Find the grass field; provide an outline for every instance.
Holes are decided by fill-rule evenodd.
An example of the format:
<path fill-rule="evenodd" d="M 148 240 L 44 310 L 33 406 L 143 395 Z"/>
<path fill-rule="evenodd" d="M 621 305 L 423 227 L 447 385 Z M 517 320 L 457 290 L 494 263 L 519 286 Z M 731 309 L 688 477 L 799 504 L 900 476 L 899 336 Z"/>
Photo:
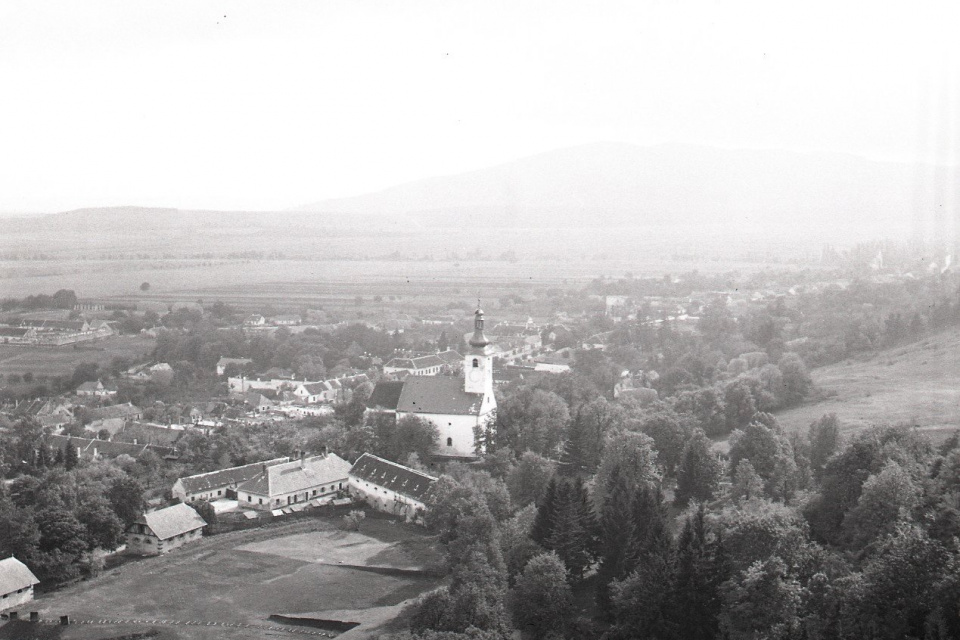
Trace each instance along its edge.
<path fill-rule="evenodd" d="M 337 530 L 333 521 L 310 521 L 311 531 L 303 531 L 304 523 L 295 523 L 287 534 L 283 528 L 268 538 L 265 530 L 253 530 L 213 537 L 163 557 L 128 563 L 97 578 L 39 598 L 30 609 L 40 611 L 44 618 L 68 614 L 77 619 L 120 619 L 193 621 L 259 625 L 271 625 L 270 614 L 278 614 L 357 615 L 362 626 L 348 632 L 350 638 L 363 638 L 396 617 L 404 602 L 437 585 L 437 578 L 414 575 L 388 575 L 351 568 L 346 565 L 415 569 L 438 561 L 437 551 L 421 530 L 379 519 L 365 520 L 363 533 L 348 533 Z M 219 629 L 200 626 L 163 627 L 164 637 L 186 640 L 205 640 L 215 638 L 265 638 L 263 630 L 237 628 Z M 106 626 L 72 627 L 62 637 L 90 640 L 121 635 L 114 627 L 109 635 Z M 295 637 L 280 632 L 270 637 Z"/>
<path fill-rule="evenodd" d="M 102 367 L 108 365 L 114 357 L 124 357 L 134 362 L 141 362 L 145 360 L 145 354 L 149 354 L 155 348 L 155 340 L 138 336 L 118 336 L 100 340 L 56 347 L 35 347 L 15 345 L 0 345 L 0 374 L 6 375 L 11 373 L 22 374 L 31 372 L 36 376 L 45 376 L 52 377 L 64 375 L 70 376 L 77 365 L 84 362 L 96 362 Z"/>
<path fill-rule="evenodd" d="M 813 401 L 778 414 L 778 418 L 787 430 L 807 429 L 811 422 L 828 413 L 836 413 L 849 433 L 874 425 L 906 423 L 917 427 L 936 439 L 941 439 L 960 426 L 960 330 L 950 330 L 911 344 L 882 351 L 876 354 L 816 369 L 811 372 L 819 393 Z"/>

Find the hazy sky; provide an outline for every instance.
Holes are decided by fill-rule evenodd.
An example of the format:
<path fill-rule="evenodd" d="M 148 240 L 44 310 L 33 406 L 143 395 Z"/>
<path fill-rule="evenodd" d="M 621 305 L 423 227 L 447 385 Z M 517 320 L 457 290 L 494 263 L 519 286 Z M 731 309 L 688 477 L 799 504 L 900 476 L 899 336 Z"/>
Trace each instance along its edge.
<path fill-rule="evenodd" d="M 960 114 L 960 97 L 947 78 L 956 71 L 960 2 L 793 2 L 646 2 L 331 0 L 292 2 L 4 0 L 0 4 L 0 211 L 55 211 L 86 206 L 130 204 L 185 207 L 270 209 L 370 191 L 408 180 L 478 168 L 561 147 L 602 140 L 650 144 L 672 142 L 850 152 L 876 158 L 908 159 L 937 155 L 934 140 L 957 134 L 943 129 L 943 113 Z"/>

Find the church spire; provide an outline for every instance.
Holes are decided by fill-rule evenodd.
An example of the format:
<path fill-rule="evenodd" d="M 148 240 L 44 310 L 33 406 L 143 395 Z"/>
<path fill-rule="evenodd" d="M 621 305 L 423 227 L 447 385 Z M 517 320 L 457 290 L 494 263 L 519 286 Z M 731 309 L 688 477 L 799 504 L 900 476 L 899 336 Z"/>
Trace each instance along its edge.
<path fill-rule="evenodd" d="M 482 349 L 490 344 L 490 342 L 483 333 L 484 321 L 483 316 L 483 312 L 480 306 L 480 301 L 478 298 L 478 304 L 475 313 L 474 331 L 473 335 L 469 341 L 470 346 L 478 349 Z"/>

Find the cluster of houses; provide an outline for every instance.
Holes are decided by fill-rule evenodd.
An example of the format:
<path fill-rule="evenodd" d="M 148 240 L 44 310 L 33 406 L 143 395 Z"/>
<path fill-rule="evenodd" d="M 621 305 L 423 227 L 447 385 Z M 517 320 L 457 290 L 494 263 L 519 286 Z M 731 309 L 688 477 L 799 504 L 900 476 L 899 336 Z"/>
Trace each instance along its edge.
<path fill-rule="evenodd" d="M 115 331 L 106 321 L 66 320 L 37 320 L 25 319 L 17 322 L 0 325 L 0 343 L 37 346 L 59 346 L 104 338 L 114 335 Z"/>

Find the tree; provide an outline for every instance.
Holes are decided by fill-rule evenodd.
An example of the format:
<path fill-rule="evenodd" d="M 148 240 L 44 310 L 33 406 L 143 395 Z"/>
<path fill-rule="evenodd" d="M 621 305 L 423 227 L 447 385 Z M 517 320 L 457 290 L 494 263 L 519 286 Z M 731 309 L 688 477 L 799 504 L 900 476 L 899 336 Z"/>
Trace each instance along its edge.
<path fill-rule="evenodd" d="M 608 475 L 604 501 L 601 508 L 599 553 L 600 561 L 598 572 L 597 602 L 602 612 L 611 615 L 611 597 L 609 589 L 612 582 L 624 578 L 627 574 L 629 564 L 628 560 L 631 543 L 634 537 L 633 520 L 630 516 L 633 503 L 633 490 L 626 479 L 616 468 Z"/>
<path fill-rule="evenodd" d="M 687 516 L 677 544 L 677 559 L 674 603 L 678 637 L 691 640 L 710 640 L 718 635 L 718 619 L 721 603 L 719 586 L 725 577 L 718 565 L 717 545 L 708 542 L 704 505 L 700 504 L 695 512 Z"/>
<path fill-rule="evenodd" d="M 877 551 L 865 565 L 861 575 L 855 575 L 841 581 L 838 589 L 844 596 L 841 608 L 841 617 L 847 637 L 886 640 L 905 638 L 938 637 L 924 634 L 927 626 L 938 606 L 936 589 L 945 576 L 956 575 L 956 561 L 942 545 L 931 539 L 919 526 L 903 523 L 893 532 L 880 539 Z M 951 599 L 947 615 L 955 621 L 957 599 Z"/>
<path fill-rule="evenodd" d="M 676 626 L 672 618 L 673 605 L 671 601 L 674 589 L 675 571 L 672 555 L 668 554 L 652 556 L 623 580 L 614 581 L 611 585 L 611 598 L 614 615 L 614 623 L 611 633 L 612 637 L 625 640 L 637 638 L 665 638 L 674 636 Z"/>
<path fill-rule="evenodd" d="M 605 436 L 623 425 L 625 421 L 624 411 L 620 406 L 610 403 L 604 397 L 599 397 L 579 407 L 569 426 L 564 452 L 565 469 L 574 472 L 594 473 L 599 465 Z"/>
<path fill-rule="evenodd" d="M 765 494 L 763 479 L 757 474 L 749 459 L 742 459 L 734 469 L 731 491 L 731 497 L 736 501 L 742 501 L 754 498 L 762 498 Z"/>
<path fill-rule="evenodd" d="M 566 567 L 554 552 L 539 554 L 530 560 L 519 577 L 513 595 L 512 606 L 514 623 L 518 629 L 529 634 L 535 639 L 543 639 L 562 635 L 569 619 L 572 603 L 572 592 L 566 580 Z"/>
<path fill-rule="evenodd" d="M 519 391 L 502 399 L 498 404 L 497 419 L 497 446 L 509 446 L 519 454 L 529 450 L 548 457 L 558 455 L 570 415 L 566 403 L 557 394 L 528 387 L 522 387 Z"/>
<path fill-rule="evenodd" d="M 113 510 L 126 528 L 141 516 L 145 507 L 143 486 L 134 478 L 125 475 L 117 479 L 109 486 L 106 496 L 110 502 Z"/>
<path fill-rule="evenodd" d="M 727 386 L 724 395 L 724 403 L 727 431 L 743 428 L 748 425 L 757 411 L 756 403 L 749 383 L 744 378 L 739 378 Z"/>
<path fill-rule="evenodd" d="M 547 485 L 554 474 L 555 466 L 553 462 L 531 451 L 528 451 L 521 455 L 517 464 L 512 468 L 507 477 L 506 482 L 513 504 L 520 508 L 536 503 L 546 489 Z"/>
<path fill-rule="evenodd" d="M 734 431 L 730 439 L 730 458 L 731 466 L 734 470 L 742 459 L 749 459 L 757 474 L 765 481 L 765 490 L 770 497 L 785 500 L 790 500 L 798 485 L 798 474 L 792 448 L 788 440 L 781 432 L 774 418 L 768 414 L 757 414 L 757 418 L 743 430 Z M 763 420 L 770 422 L 773 427 L 764 424 Z"/>
<path fill-rule="evenodd" d="M 512 580 L 521 572 L 531 558 L 540 553 L 543 549 L 530 537 L 537 511 L 535 505 L 531 504 L 519 510 L 510 518 L 500 524 L 500 532 L 501 550 L 507 569 L 508 577 Z"/>
<path fill-rule="evenodd" d="M 792 406 L 802 401 L 807 395 L 812 385 L 812 381 L 803 361 L 797 353 L 785 353 L 780 359 L 777 365 L 782 375 L 782 406 Z"/>
<path fill-rule="evenodd" d="M 595 558 L 596 548 L 597 525 L 586 489 L 578 477 L 574 482 L 566 481 L 559 482 L 556 486 L 553 514 L 548 532 L 542 544 L 546 549 L 556 551 L 572 577 L 578 579 L 582 578 L 585 570 Z"/>
<path fill-rule="evenodd" d="M 64 465 L 67 471 L 74 470 L 79 464 L 79 456 L 77 448 L 74 444 L 72 438 L 68 440 L 63 453 L 64 457 Z"/>
<path fill-rule="evenodd" d="M 692 416 L 696 423 L 709 436 L 718 436 L 728 433 L 727 422 L 723 397 L 716 389 L 708 387 L 695 390 L 685 391 L 678 396 L 674 404 L 674 409 L 677 413 Z"/>
<path fill-rule="evenodd" d="M 853 549 L 860 549 L 881 535 L 893 532 L 899 523 L 912 521 L 913 513 L 921 499 L 920 490 L 914 483 L 910 475 L 895 461 L 889 460 L 878 474 L 871 475 L 864 483 L 857 505 L 845 517 L 842 526 L 849 542 Z"/>
<path fill-rule="evenodd" d="M 436 449 L 440 437 L 438 427 L 431 421 L 415 415 L 408 415 L 396 420 L 380 421 L 388 427 L 378 431 L 378 453 L 387 459 L 399 462 L 404 461 L 411 453 L 415 453 L 420 459 L 427 460 Z"/>
<path fill-rule="evenodd" d="M 711 343 L 721 343 L 729 339 L 737 331 L 736 322 L 729 310 L 725 298 L 718 296 L 709 302 L 703 309 L 698 324 L 698 328 L 706 340 Z"/>
<path fill-rule="evenodd" d="M 841 441 L 839 422 L 836 415 L 831 413 L 823 416 L 811 424 L 808 432 L 809 454 L 811 469 L 815 478 L 819 481 L 824 467 L 829 459 L 833 455 L 840 449 Z"/>
<path fill-rule="evenodd" d="M 83 526 L 85 531 L 84 536 L 88 550 L 99 548 L 106 550 L 114 550 L 123 543 L 124 526 L 112 509 L 109 502 L 103 497 L 85 499 L 77 508 L 76 517 Z"/>
<path fill-rule="evenodd" d="M 663 409 L 650 414 L 643 419 L 640 424 L 640 430 L 653 439 L 658 461 L 662 464 L 666 475 L 673 476 L 682 456 L 687 435 L 676 414 L 668 409 Z"/>
<path fill-rule="evenodd" d="M 351 510 L 349 513 L 343 516 L 343 525 L 345 530 L 360 532 L 361 524 L 365 517 L 365 512 L 361 510 Z"/>
<path fill-rule="evenodd" d="M 143 292 L 149 291 L 149 290 L 151 286 L 148 282 L 142 282 L 139 288 Z"/>
<path fill-rule="evenodd" d="M 758 561 L 723 585 L 723 607 L 719 617 L 721 631 L 732 640 L 786 640 L 793 637 L 799 627 L 798 613 L 801 605 L 801 585 L 787 574 L 786 564 L 778 557 L 774 556 L 762 562 Z"/>
<path fill-rule="evenodd" d="M 686 505 L 691 499 L 701 503 L 712 500 L 718 490 L 720 478 L 723 471 L 721 463 L 711 449 L 711 443 L 702 430 L 696 429 L 684 447 L 680 463 L 676 473 L 677 479 L 677 486 L 675 494 L 675 502 L 681 506 Z"/>
<path fill-rule="evenodd" d="M 639 487 L 657 485 L 661 479 L 657 463 L 658 458 L 653 446 L 653 440 L 645 434 L 627 432 L 610 437 L 606 443 L 602 460 L 596 475 L 595 490 L 597 503 L 604 504 L 606 488 L 609 484 L 609 478 L 616 468 L 622 474 L 631 492 L 635 492 Z"/>

